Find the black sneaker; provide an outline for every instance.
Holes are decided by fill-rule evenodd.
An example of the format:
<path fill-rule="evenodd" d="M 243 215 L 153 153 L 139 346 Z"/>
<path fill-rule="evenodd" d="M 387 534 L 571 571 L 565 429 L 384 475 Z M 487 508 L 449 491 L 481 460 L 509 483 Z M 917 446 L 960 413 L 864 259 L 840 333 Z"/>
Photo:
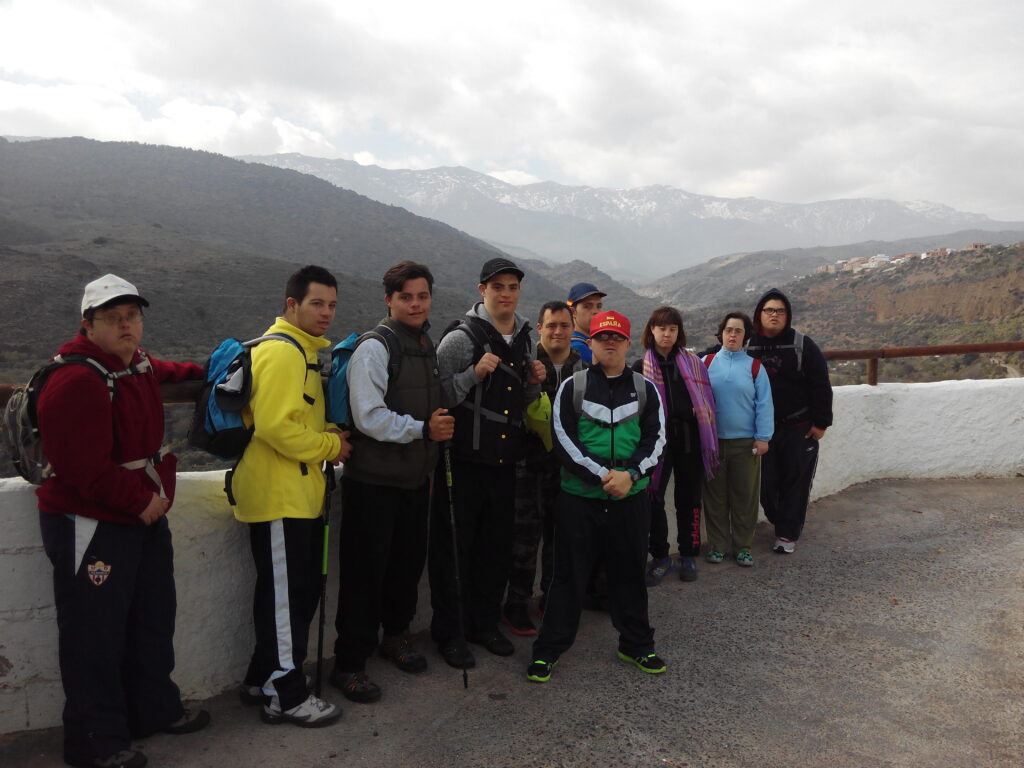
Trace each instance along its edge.
<path fill-rule="evenodd" d="M 447 664 L 452 667 L 459 669 L 469 669 L 475 667 L 475 659 L 471 651 L 463 640 L 451 640 L 439 644 L 439 651 Z"/>
<path fill-rule="evenodd" d="M 534 682 L 542 683 L 546 682 L 550 679 L 553 668 L 558 664 L 557 660 L 553 662 L 549 662 L 537 659 L 531 662 L 527 670 L 527 679 Z"/>
<path fill-rule="evenodd" d="M 679 577 L 681 581 L 688 582 L 697 580 L 698 574 L 695 557 L 681 557 L 679 565 Z"/>
<path fill-rule="evenodd" d="M 64 759 L 68 764 L 80 768 L 143 768 L 148 762 L 146 756 L 139 750 L 126 749 L 103 758 L 96 758 L 89 760 L 82 760 Z"/>
<path fill-rule="evenodd" d="M 209 713 L 205 710 L 192 711 L 186 708 L 182 717 L 177 721 L 169 725 L 163 729 L 163 733 L 174 735 L 184 735 L 194 733 L 205 728 L 210 724 L 211 720 Z"/>
<path fill-rule="evenodd" d="M 391 660 L 401 671 L 413 674 L 424 672 L 427 668 L 427 660 L 413 645 L 412 641 L 408 634 L 396 636 L 389 636 L 385 635 L 378 650 L 379 655 L 383 658 Z"/>
<path fill-rule="evenodd" d="M 652 559 L 646 571 L 645 578 L 645 584 L 649 588 L 658 586 L 666 575 L 676 568 L 674 561 L 669 555 L 663 558 Z"/>
<path fill-rule="evenodd" d="M 471 643 L 483 646 L 487 650 L 493 654 L 499 656 L 510 656 L 514 654 L 515 648 L 511 641 L 502 634 L 495 628 L 493 630 L 475 633 L 467 636 L 467 640 Z"/>
<path fill-rule="evenodd" d="M 513 633 L 522 636 L 533 636 L 537 634 L 536 628 L 528 614 L 527 606 L 523 603 L 507 603 L 504 608 L 502 615 L 503 622 L 508 626 Z"/>
<path fill-rule="evenodd" d="M 378 701 L 381 697 L 381 689 L 369 679 L 365 671 L 357 672 L 344 672 L 334 668 L 330 675 L 330 681 L 333 686 L 339 689 L 348 700 L 357 703 L 372 703 Z"/>
<path fill-rule="evenodd" d="M 654 674 L 659 674 L 665 672 L 667 668 L 663 660 L 654 653 L 631 656 L 620 651 L 617 654 L 620 660 L 632 664 L 645 673 Z"/>

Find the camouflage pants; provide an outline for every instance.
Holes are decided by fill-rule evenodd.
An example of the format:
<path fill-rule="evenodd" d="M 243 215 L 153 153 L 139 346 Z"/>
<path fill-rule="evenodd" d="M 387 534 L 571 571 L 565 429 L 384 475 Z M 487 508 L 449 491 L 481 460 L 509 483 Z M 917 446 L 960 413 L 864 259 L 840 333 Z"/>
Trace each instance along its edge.
<path fill-rule="evenodd" d="M 552 571 L 552 550 L 551 545 L 553 530 L 554 501 L 560 489 L 559 466 L 554 460 L 542 464 L 528 466 L 522 461 L 515 467 L 517 472 L 512 563 L 509 575 L 506 602 L 511 603 L 525 603 L 532 597 L 535 580 L 538 547 L 543 538 L 541 574 L 541 592 L 546 594 L 546 587 L 550 582 Z"/>

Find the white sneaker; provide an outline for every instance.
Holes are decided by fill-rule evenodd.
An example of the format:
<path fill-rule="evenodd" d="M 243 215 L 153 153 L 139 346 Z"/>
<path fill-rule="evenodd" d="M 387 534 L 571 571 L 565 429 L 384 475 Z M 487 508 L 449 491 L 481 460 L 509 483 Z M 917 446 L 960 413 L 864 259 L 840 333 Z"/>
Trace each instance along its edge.
<path fill-rule="evenodd" d="M 265 703 L 268 697 L 264 694 L 261 686 L 248 686 L 243 684 L 239 689 L 239 697 L 243 704 L 247 706 L 251 706 Z M 310 675 L 305 675 L 305 680 L 307 692 L 311 691 L 312 679 Z"/>
<path fill-rule="evenodd" d="M 295 707 L 282 711 L 273 703 L 264 706 L 261 713 L 261 719 L 267 724 L 279 724 L 287 722 L 303 727 L 322 727 L 333 723 L 341 717 L 342 711 L 339 707 L 311 694 L 307 699 Z"/>
<path fill-rule="evenodd" d="M 795 550 L 795 546 L 796 542 L 785 538 L 780 537 L 775 540 L 773 548 L 774 552 L 785 554 L 792 554 Z"/>

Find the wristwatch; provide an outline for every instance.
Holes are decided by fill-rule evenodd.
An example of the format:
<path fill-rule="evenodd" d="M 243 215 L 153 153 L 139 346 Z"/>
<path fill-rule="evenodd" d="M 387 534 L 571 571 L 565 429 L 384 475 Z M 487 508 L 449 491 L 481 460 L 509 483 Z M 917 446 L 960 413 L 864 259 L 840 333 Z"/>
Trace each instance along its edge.
<path fill-rule="evenodd" d="M 637 469 L 631 468 L 627 470 L 630 476 L 632 483 L 635 484 L 640 478 L 640 474 Z"/>

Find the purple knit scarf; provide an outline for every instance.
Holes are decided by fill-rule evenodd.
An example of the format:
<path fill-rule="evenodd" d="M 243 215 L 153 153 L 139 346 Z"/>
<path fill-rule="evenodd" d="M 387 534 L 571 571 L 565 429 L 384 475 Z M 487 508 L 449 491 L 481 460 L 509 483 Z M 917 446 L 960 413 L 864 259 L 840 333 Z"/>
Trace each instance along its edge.
<path fill-rule="evenodd" d="M 676 365 L 689 393 L 698 425 L 701 453 L 705 474 L 709 480 L 713 477 L 719 465 L 718 441 L 715 411 L 715 402 L 706 367 L 696 355 L 684 349 L 680 348 L 675 357 Z M 653 349 L 648 349 L 643 356 L 643 375 L 655 384 L 660 396 L 666 424 L 669 418 L 665 385 L 658 359 Z M 664 450 L 652 477 L 651 488 L 658 488 L 665 461 Z"/>

